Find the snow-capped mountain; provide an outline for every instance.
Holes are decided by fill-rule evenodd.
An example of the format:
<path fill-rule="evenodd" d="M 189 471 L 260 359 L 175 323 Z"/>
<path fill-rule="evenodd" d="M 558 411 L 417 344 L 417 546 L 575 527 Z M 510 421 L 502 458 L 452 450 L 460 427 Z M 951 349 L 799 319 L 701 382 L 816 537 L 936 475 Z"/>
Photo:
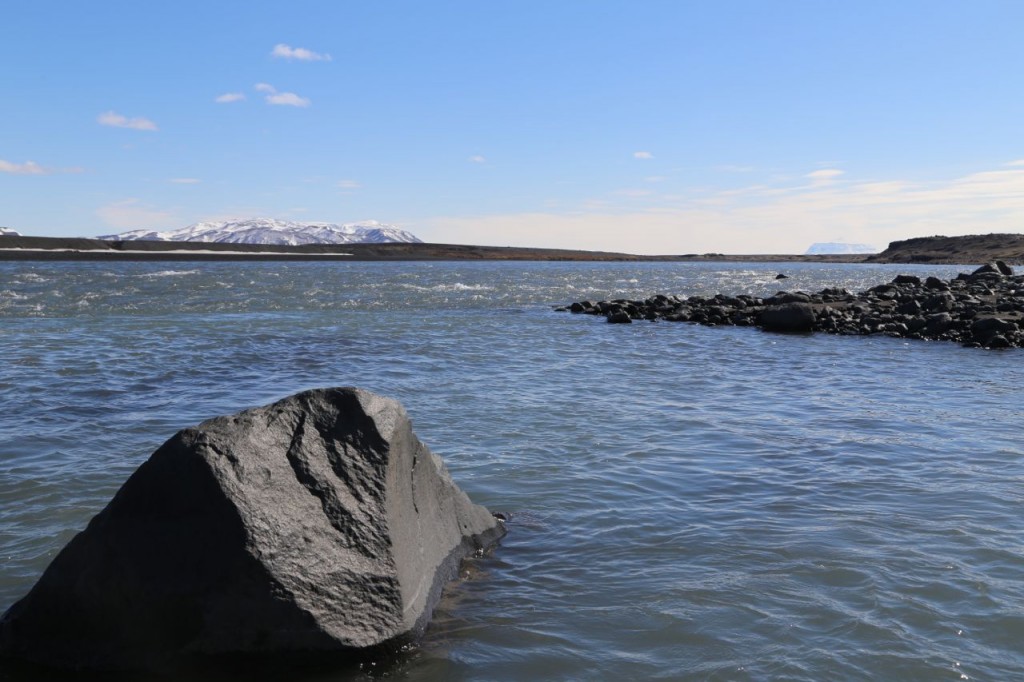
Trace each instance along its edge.
<path fill-rule="evenodd" d="M 0 236 L 10 236 L 14 237 L 23 236 L 16 231 L 12 229 L 8 228 L 0 227 Z"/>
<path fill-rule="evenodd" d="M 811 245 L 805 253 L 805 255 L 837 255 L 860 254 L 873 254 L 878 252 L 879 250 L 869 245 L 837 242 L 831 242 L 827 243 L 815 243 Z"/>
<path fill-rule="evenodd" d="M 186 241 L 191 242 L 275 245 L 374 243 L 396 242 L 421 243 L 420 239 L 408 232 L 393 226 L 374 221 L 340 224 L 316 222 L 298 222 L 269 219 L 249 219 L 233 221 L 200 222 L 178 230 L 165 231 L 135 230 L 118 234 L 97 237 L 104 240 Z"/>

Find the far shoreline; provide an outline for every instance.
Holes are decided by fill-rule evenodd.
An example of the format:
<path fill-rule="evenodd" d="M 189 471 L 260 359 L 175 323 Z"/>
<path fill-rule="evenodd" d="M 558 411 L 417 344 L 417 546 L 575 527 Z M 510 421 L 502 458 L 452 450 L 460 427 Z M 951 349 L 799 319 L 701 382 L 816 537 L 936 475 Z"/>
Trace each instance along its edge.
<path fill-rule="evenodd" d="M 970 265 L 1001 259 L 1014 264 L 1024 263 L 1024 235 L 984 235 L 980 236 L 921 238 L 894 242 L 883 252 L 876 254 L 726 254 L 721 253 L 652 255 L 580 250 L 423 243 L 366 243 L 331 245 L 313 244 L 294 246 L 187 242 L 135 241 L 114 241 L 80 238 L 0 236 L 0 261 L 176 261 L 183 262 L 224 261 L 329 261 L 537 261 L 568 262 L 675 262 L 770 263 L 923 264 Z"/>

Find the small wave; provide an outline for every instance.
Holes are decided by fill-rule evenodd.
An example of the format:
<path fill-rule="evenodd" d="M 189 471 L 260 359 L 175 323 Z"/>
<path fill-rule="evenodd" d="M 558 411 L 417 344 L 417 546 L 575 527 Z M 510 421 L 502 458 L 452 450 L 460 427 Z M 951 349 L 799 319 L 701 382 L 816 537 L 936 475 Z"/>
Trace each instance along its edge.
<path fill-rule="evenodd" d="M 437 291 L 441 292 L 456 291 L 487 291 L 494 290 L 494 286 L 466 284 L 459 282 L 448 284 L 440 284 L 429 286 L 423 286 L 411 284 L 401 284 L 401 287 L 418 291 Z"/>
<path fill-rule="evenodd" d="M 151 273 L 146 273 L 138 275 L 140 277 L 154 278 L 159 277 L 167 277 L 191 275 L 200 273 L 198 270 L 187 270 L 183 271 L 173 270 L 167 270 Z"/>

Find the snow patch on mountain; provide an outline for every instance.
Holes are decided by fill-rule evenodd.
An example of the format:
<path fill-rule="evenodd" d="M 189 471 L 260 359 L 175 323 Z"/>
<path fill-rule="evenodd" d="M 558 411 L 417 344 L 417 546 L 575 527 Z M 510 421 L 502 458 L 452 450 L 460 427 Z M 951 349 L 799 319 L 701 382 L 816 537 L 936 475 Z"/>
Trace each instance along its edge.
<path fill-rule="evenodd" d="M 18 237 L 22 235 L 16 231 L 10 228 L 0 227 L 0 236 L 7 236 Z"/>
<path fill-rule="evenodd" d="M 420 239 L 405 230 L 373 220 L 353 223 L 339 224 L 319 222 L 297 222 L 272 219 L 249 219 L 232 221 L 200 222 L 181 229 L 168 231 L 136 230 L 113 235 L 105 235 L 97 238 L 105 240 L 134 241 L 175 241 L 275 245 L 381 243 L 395 242 L 410 243 L 421 243 Z"/>
<path fill-rule="evenodd" d="M 815 243 L 811 245 L 805 253 L 805 255 L 836 255 L 859 254 L 871 254 L 878 253 L 879 250 L 869 245 L 838 242 L 829 242 L 825 243 Z"/>

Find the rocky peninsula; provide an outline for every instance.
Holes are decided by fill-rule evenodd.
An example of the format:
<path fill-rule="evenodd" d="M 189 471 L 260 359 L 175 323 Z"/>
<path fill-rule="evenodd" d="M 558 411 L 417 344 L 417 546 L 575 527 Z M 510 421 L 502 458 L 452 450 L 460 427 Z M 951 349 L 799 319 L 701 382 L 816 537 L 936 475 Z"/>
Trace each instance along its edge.
<path fill-rule="evenodd" d="M 1013 268 L 1002 261 L 995 261 L 948 281 L 929 276 L 925 280 L 913 275 L 899 275 L 889 283 L 858 293 L 836 288 L 828 288 L 816 293 L 781 291 L 770 297 L 718 294 L 712 297 L 694 296 L 686 298 L 662 293 L 643 300 L 579 301 L 556 310 L 604 316 L 609 323 L 630 323 L 636 320 L 687 322 L 709 326 L 726 325 L 759 327 L 767 331 L 794 333 L 821 332 L 844 335 L 866 335 L 879 334 L 907 339 L 956 341 L 966 346 L 998 349 L 1024 346 L 1024 276 L 1014 274 Z"/>

